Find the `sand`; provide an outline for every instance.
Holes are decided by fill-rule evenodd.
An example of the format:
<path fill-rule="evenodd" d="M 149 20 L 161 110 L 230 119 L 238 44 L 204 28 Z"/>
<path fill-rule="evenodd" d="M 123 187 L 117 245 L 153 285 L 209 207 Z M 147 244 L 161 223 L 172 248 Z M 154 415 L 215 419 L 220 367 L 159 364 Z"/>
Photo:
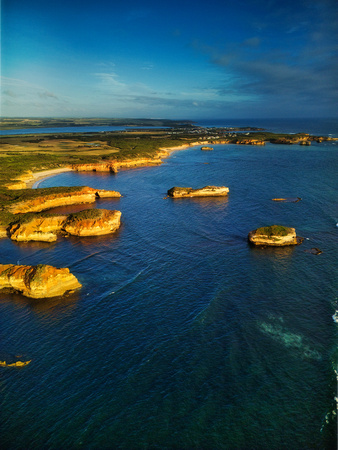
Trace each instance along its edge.
<path fill-rule="evenodd" d="M 72 171 L 74 170 L 68 167 L 63 167 L 65 168 L 52 169 L 33 173 L 31 179 L 26 181 L 26 184 L 27 188 L 34 188 L 38 187 L 39 184 L 46 179 L 64 172 Z"/>

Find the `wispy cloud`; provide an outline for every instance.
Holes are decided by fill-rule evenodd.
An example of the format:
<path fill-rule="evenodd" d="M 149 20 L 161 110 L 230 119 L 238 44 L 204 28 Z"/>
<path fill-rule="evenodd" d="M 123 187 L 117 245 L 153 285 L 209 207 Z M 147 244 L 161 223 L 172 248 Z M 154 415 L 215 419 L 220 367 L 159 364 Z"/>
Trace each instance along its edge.
<path fill-rule="evenodd" d="M 54 93 L 46 91 L 42 91 L 44 92 L 40 92 L 39 91 L 38 96 L 43 99 L 47 99 L 50 98 L 55 99 L 57 100 L 58 98 Z"/>
<path fill-rule="evenodd" d="M 6 77 L 1 77 L 2 105 L 6 115 L 20 115 L 25 116 L 30 115 L 61 114 L 67 102 L 67 100 L 43 87 L 22 79 Z"/>
<path fill-rule="evenodd" d="M 18 97 L 17 96 L 17 94 L 13 91 L 9 89 L 7 89 L 3 91 L 3 95 L 14 98 Z"/>
<path fill-rule="evenodd" d="M 101 72 L 99 73 L 94 73 L 93 75 L 99 80 L 99 84 L 105 88 L 109 88 L 113 90 L 117 90 L 116 89 L 125 91 L 127 89 L 127 85 L 119 80 L 119 76 L 116 73 L 112 72 L 106 73 L 108 72 Z"/>

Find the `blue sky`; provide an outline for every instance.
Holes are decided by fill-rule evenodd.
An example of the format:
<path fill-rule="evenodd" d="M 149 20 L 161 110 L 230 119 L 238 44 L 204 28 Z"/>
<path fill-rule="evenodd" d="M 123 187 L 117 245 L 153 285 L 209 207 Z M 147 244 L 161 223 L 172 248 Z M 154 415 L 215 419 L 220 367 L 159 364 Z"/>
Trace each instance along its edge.
<path fill-rule="evenodd" d="M 233 0 L 194 2 L 184 0 L 165 2 L 154 1 L 78 0 L 1 0 L 2 39 L 1 76 L 1 115 L 5 117 L 144 117 L 182 119 L 227 118 L 338 117 L 337 57 L 338 3 L 332 0 Z"/>

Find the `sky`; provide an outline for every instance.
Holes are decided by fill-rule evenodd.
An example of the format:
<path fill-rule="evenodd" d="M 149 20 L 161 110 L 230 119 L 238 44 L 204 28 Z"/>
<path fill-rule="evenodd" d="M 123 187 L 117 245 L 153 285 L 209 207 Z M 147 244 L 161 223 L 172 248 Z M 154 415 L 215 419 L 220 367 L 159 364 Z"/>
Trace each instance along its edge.
<path fill-rule="evenodd" d="M 338 57 L 338 2 L 334 0 L 215 0 L 195 2 L 185 0 L 164 2 L 147 0 L 1 0 L 1 117 L 95 117 L 184 119 L 338 117 Z"/>

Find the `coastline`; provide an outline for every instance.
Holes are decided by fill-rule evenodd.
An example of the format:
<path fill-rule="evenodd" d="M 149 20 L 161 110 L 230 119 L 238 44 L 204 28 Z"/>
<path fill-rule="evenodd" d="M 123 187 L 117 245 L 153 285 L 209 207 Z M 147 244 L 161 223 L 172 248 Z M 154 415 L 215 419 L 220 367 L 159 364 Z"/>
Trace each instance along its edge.
<path fill-rule="evenodd" d="M 25 181 L 27 189 L 33 189 L 38 188 L 39 184 L 45 180 L 54 176 L 62 173 L 72 171 L 76 171 L 69 167 L 62 167 L 64 168 L 51 169 L 39 172 L 33 172 L 30 179 Z M 160 148 L 159 151 L 164 151 L 168 152 L 168 156 L 173 152 L 187 149 L 191 147 L 199 145 L 205 143 L 204 142 L 196 142 L 184 144 L 180 146 L 168 147 L 164 148 Z"/>
<path fill-rule="evenodd" d="M 40 172 L 34 172 L 32 173 L 32 177 L 26 181 L 26 185 L 27 189 L 30 189 L 37 188 L 40 183 L 46 179 L 62 173 L 70 171 L 74 171 L 74 170 L 68 167 L 63 167 L 65 168 L 51 169 Z"/>

